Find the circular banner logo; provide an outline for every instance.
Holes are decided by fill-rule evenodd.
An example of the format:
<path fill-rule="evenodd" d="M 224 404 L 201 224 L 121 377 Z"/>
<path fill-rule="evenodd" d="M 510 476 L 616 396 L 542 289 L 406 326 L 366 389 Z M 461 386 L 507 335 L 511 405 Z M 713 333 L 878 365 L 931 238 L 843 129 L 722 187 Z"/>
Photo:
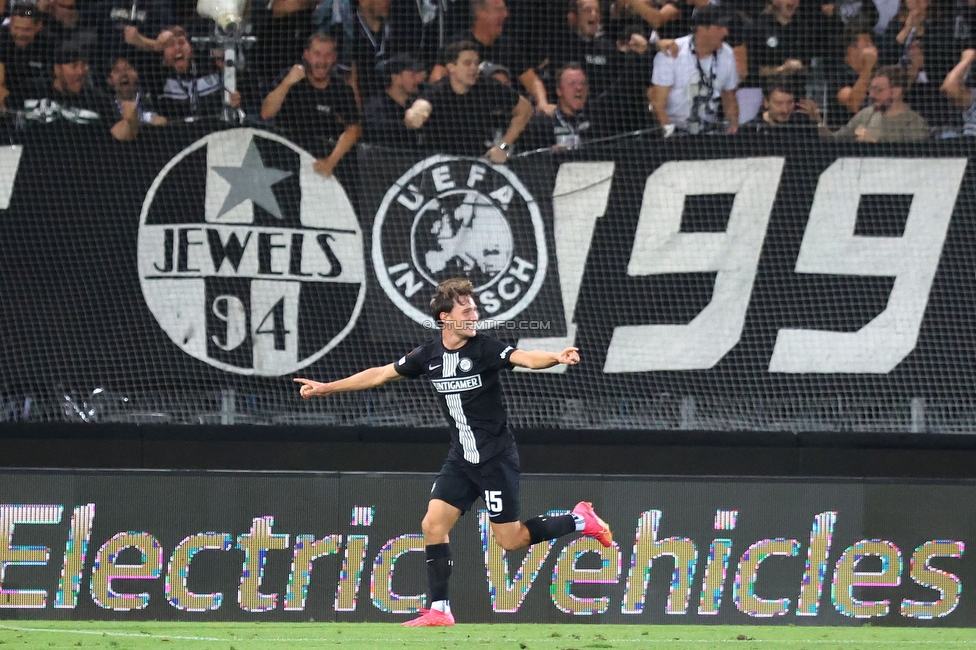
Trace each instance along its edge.
<path fill-rule="evenodd" d="M 499 321 L 510 320 L 523 311 L 536 297 L 544 281 L 548 262 L 543 221 L 535 199 L 510 169 L 478 159 L 439 155 L 418 162 L 389 188 L 377 212 L 372 232 L 372 260 L 379 283 L 390 298 L 404 314 L 420 324 L 431 324 L 428 305 L 432 291 L 440 281 L 453 277 L 468 277 L 475 286 L 483 317 Z"/>
<path fill-rule="evenodd" d="M 143 205 L 138 238 L 138 266 L 144 299 L 160 325 L 174 343 L 191 356 L 224 370 L 247 375 L 278 376 L 289 374 L 314 362 L 338 344 L 354 326 L 365 299 L 365 270 L 361 229 L 349 199 L 336 179 L 322 177 L 313 170 L 314 157 L 277 135 L 253 129 L 235 129 L 211 134 L 184 149 L 164 167 L 150 188 Z"/>

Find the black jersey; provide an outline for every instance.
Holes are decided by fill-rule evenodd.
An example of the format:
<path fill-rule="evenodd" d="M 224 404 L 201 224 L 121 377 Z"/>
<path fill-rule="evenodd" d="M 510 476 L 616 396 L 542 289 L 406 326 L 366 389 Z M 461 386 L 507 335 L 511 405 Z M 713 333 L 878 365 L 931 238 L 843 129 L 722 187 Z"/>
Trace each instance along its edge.
<path fill-rule="evenodd" d="M 515 348 L 478 332 L 458 350 L 446 350 L 440 338 L 429 340 L 398 360 L 393 366 L 401 376 L 413 378 L 426 374 L 442 399 L 442 405 L 445 415 L 452 424 L 452 450 L 469 463 L 480 464 L 514 446 L 514 439 L 507 425 L 507 415 L 502 400 L 502 394 L 498 372 L 514 367 L 509 358 Z"/>

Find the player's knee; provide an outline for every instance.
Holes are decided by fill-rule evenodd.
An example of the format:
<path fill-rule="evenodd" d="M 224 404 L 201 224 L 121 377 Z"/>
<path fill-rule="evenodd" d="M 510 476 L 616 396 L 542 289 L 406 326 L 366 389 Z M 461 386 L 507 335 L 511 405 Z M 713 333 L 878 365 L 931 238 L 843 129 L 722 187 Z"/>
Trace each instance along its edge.
<path fill-rule="evenodd" d="M 514 551 L 524 547 L 520 540 L 514 538 L 504 537 L 502 538 L 496 538 L 496 540 L 503 550 L 508 551 Z"/>
<path fill-rule="evenodd" d="M 422 519 L 422 531 L 426 539 L 442 537 L 448 533 L 446 526 L 436 518 L 432 517 L 428 514 Z"/>

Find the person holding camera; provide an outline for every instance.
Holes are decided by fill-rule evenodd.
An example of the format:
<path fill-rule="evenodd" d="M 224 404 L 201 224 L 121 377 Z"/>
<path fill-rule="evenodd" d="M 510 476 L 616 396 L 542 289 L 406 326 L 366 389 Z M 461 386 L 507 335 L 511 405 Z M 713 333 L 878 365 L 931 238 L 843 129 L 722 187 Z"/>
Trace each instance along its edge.
<path fill-rule="evenodd" d="M 676 39 L 678 50 L 677 57 L 661 52 L 655 56 L 652 85 L 648 90 L 649 105 L 662 127 L 665 138 L 678 131 L 687 134 L 723 132 L 734 134 L 738 129 L 739 108 L 736 93 L 739 80 L 733 49 L 724 41 L 728 33 L 729 15 L 717 6 L 707 5 L 694 14 L 695 29 L 693 34 Z M 720 106 L 724 117 L 724 124 L 720 118 Z"/>
<path fill-rule="evenodd" d="M 46 31 L 40 14 L 32 4 L 15 4 L 6 25 L 0 28 L 0 106 L 12 109 L 19 108 L 27 96 L 34 93 L 48 81 L 55 52 L 54 42 Z"/>

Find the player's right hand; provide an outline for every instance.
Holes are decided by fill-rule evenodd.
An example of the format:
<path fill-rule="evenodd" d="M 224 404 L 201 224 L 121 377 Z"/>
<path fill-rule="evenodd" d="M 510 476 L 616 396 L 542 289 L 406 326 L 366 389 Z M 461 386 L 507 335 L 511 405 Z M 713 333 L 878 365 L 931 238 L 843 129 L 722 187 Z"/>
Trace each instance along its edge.
<path fill-rule="evenodd" d="M 324 396 L 328 395 L 327 384 L 304 378 L 295 378 L 294 382 L 302 384 L 300 391 L 300 396 L 305 399 L 308 399 L 315 396 Z"/>

